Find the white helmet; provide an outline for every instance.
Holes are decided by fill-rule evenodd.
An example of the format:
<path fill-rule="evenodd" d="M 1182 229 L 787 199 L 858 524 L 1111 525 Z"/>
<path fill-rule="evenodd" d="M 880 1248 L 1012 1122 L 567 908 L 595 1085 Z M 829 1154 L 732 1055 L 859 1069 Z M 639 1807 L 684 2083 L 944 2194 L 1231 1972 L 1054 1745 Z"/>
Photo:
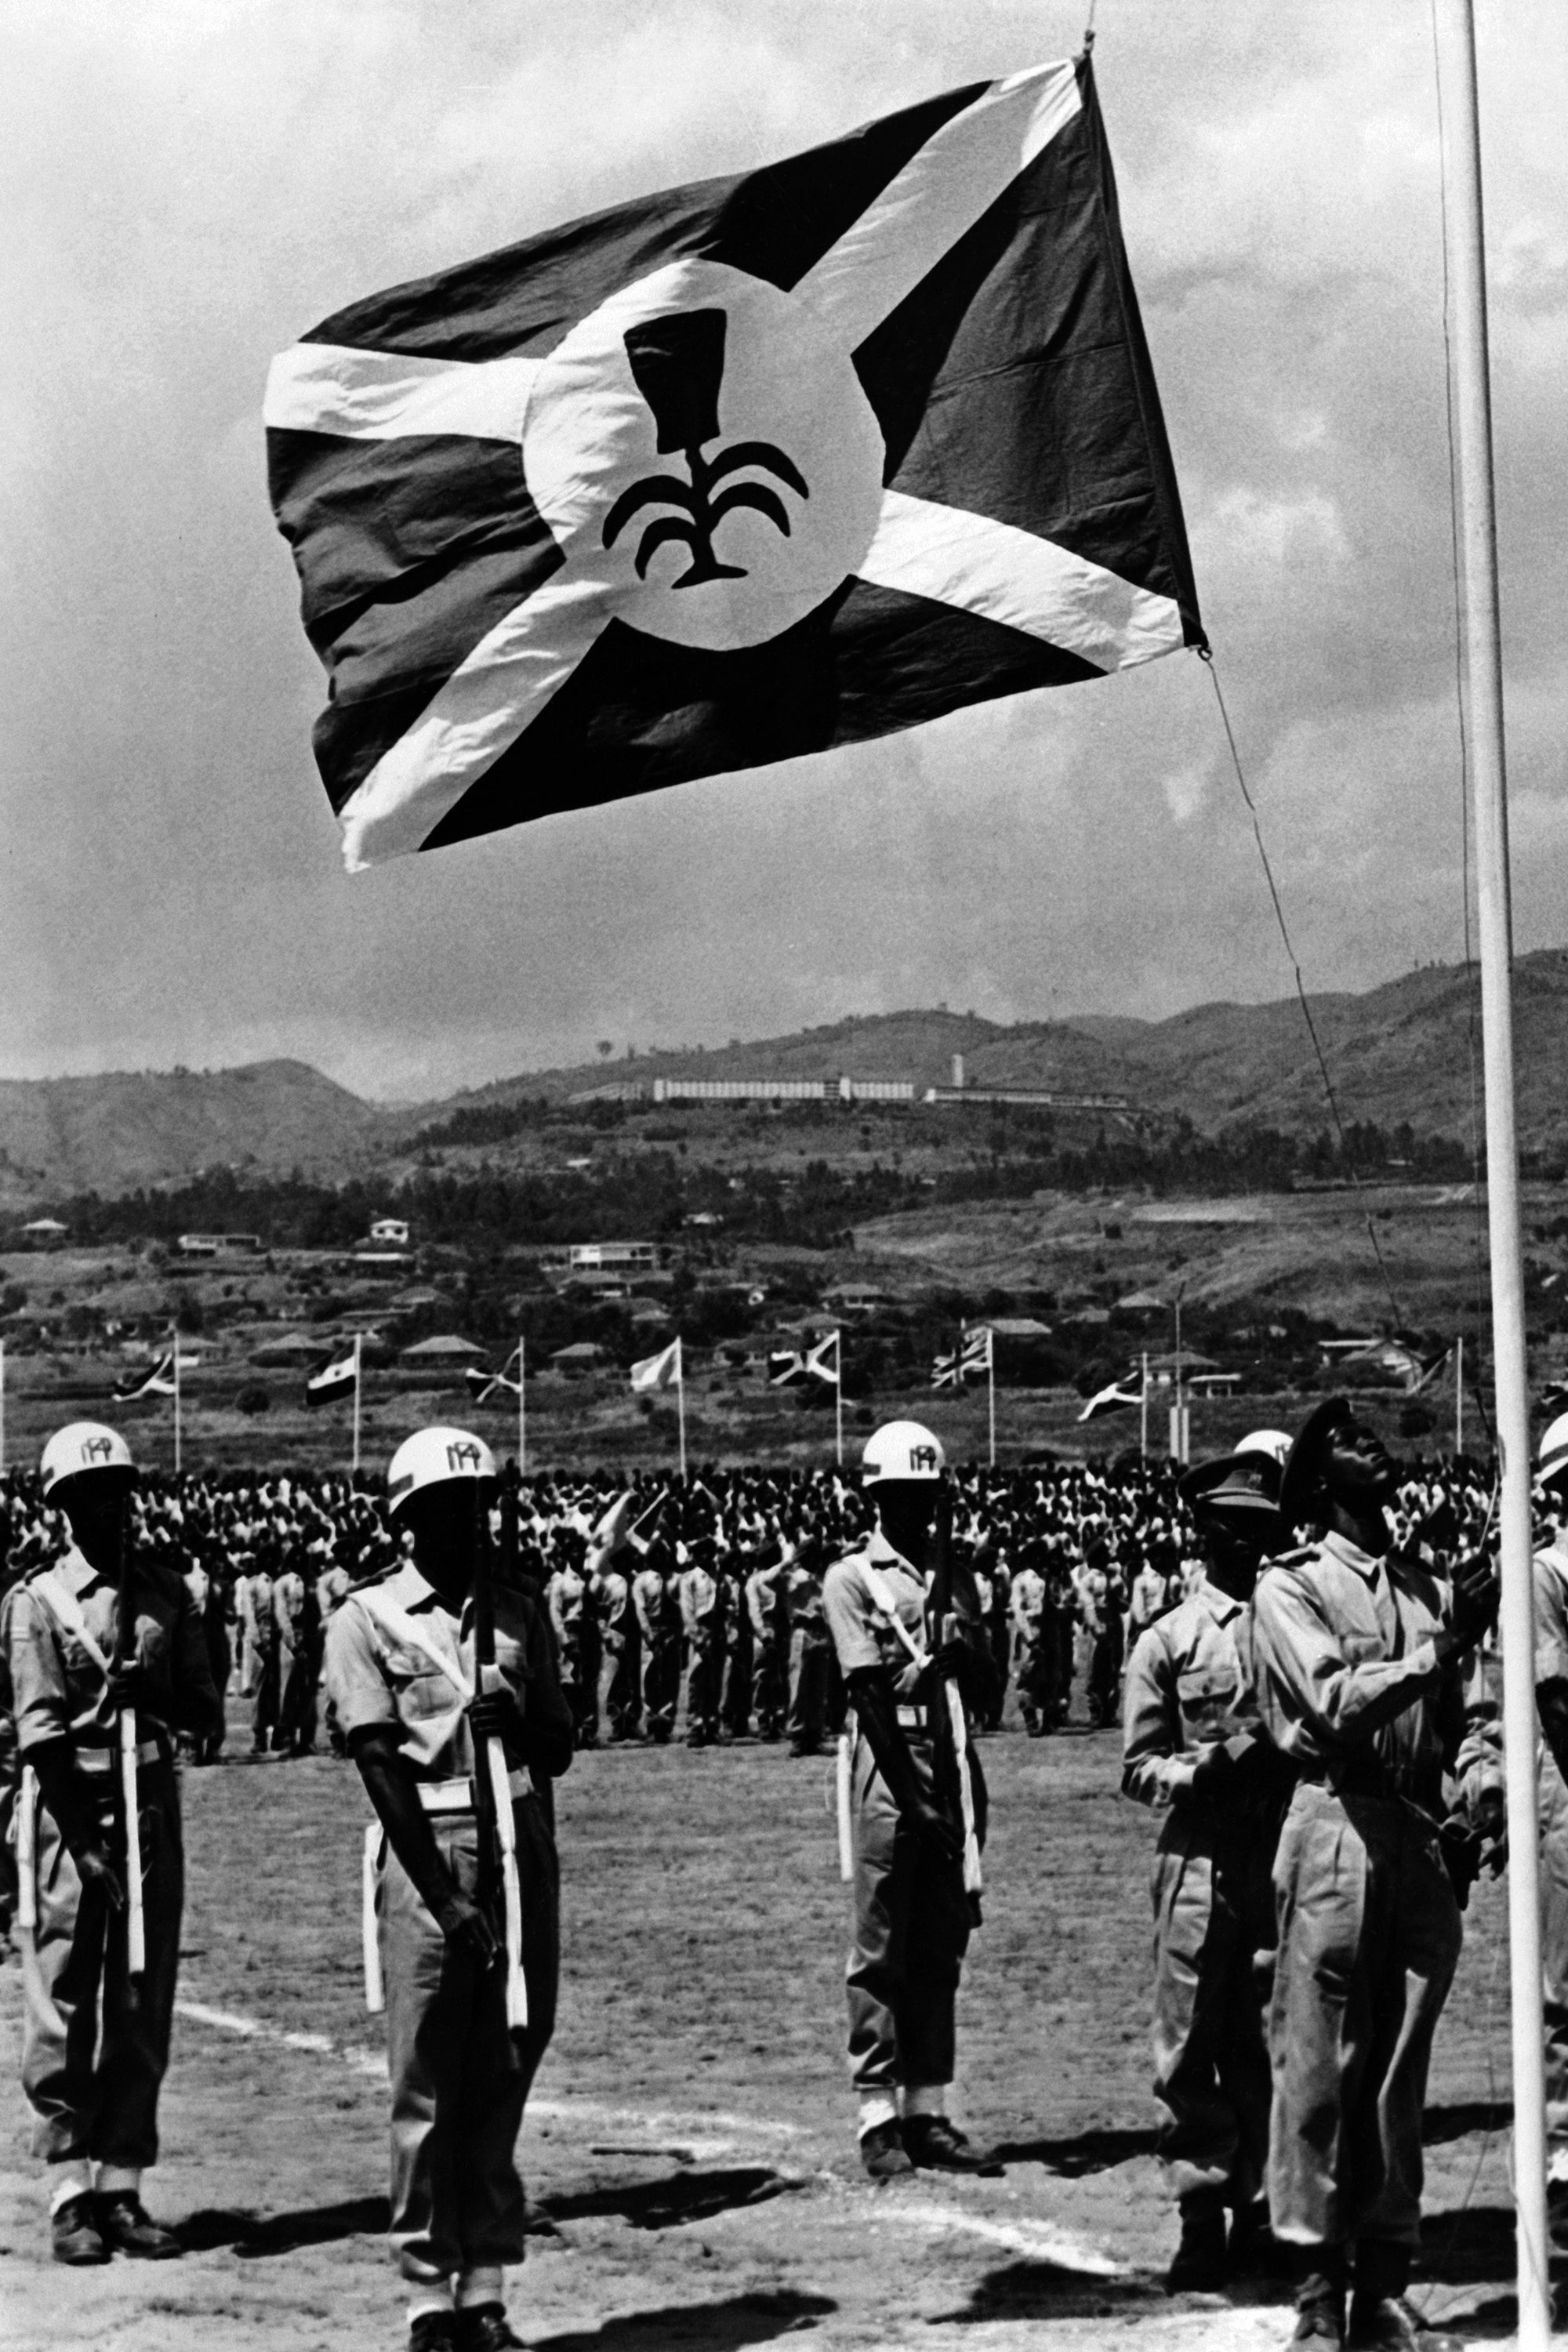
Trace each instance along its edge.
<path fill-rule="evenodd" d="M 469 1433 L 454 1427 L 437 1426 L 422 1429 L 403 1442 L 391 1459 L 388 1475 L 390 1511 L 395 1515 L 411 1495 L 435 1485 L 461 1480 L 494 1480 L 497 1475 L 495 1461 L 489 1446 Z"/>
<path fill-rule="evenodd" d="M 1539 1485 L 1552 1484 L 1568 1473 L 1568 1412 L 1555 1417 L 1543 1431 L 1538 1448 L 1536 1480 Z"/>
<path fill-rule="evenodd" d="M 129 1446 L 120 1433 L 93 1421 L 69 1423 L 54 1433 L 44 1447 L 39 1466 L 45 1496 L 62 1481 L 89 1472 L 110 1470 L 131 1475 L 134 1466 Z"/>
<path fill-rule="evenodd" d="M 863 1453 L 863 1484 L 868 1486 L 886 1482 L 934 1481 L 940 1477 L 946 1461 L 941 1441 L 921 1423 L 900 1419 L 880 1426 L 868 1440 Z"/>
<path fill-rule="evenodd" d="M 1265 1455 L 1282 1467 L 1292 1442 L 1288 1433 L 1275 1430 L 1264 1429 L 1251 1433 L 1240 1440 L 1234 1448 L 1235 1454 L 1255 1454 Z"/>

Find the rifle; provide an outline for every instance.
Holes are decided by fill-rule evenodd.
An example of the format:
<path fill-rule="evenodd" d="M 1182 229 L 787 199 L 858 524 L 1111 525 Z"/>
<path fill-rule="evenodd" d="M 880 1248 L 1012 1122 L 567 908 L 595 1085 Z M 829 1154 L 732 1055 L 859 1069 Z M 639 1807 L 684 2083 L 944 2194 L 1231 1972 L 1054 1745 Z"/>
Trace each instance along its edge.
<path fill-rule="evenodd" d="M 503 1898 L 506 1965 L 506 2014 L 509 2030 L 520 2030 L 528 2024 L 528 1999 L 521 1957 L 521 1909 L 511 1796 L 503 1747 L 500 1738 L 490 1737 L 475 1759 L 475 1808 L 481 1845 L 491 1884 L 499 1876 Z M 473 1596 L 476 1691 L 485 1696 L 500 1688 L 500 1679 L 495 1662 L 494 1611 L 488 1505 L 480 1480 L 475 1479 L 476 1538 Z"/>
<path fill-rule="evenodd" d="M 941 1677 L 963 1831 L 963 1885 L 978 1925 L 983 1879 L 963 1703 L 955 1677 L 945 1673 Z M 932 1636 L 930 1645 L 934 1653 L 955 1635 L 956 1621 L 952 1610 L 952 1495 L 944 1477 L 939 1492 L 933 1535 L 933 1572 L 928 1605 Z"/>
<path fill-rule="evenodd" d="M 135 1707 L 128 1706 L 119 1710 L 118 1729 L 121 1808 L 123 1815 L 126 1875 L 128 2002 L 132 2011 L 137 2007 L 146 1966 L 145 1934 L 138 1789 L 138 1726 Z M 118 1534 L 118 1580 L 114 1663 L 121 1667 L 134 1663 L 135 1619 L 131 1585 L 131 1546 L 128 1540 L 129 1495 L 121 1504 Z"/>

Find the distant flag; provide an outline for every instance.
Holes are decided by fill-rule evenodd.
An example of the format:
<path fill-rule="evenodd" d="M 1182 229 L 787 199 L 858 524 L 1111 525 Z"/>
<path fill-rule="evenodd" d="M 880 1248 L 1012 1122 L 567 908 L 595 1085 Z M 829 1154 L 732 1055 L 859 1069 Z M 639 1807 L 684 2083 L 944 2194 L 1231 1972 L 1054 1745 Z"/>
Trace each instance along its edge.
<path fill-rule="evenodd" d="M 174 1350 L 163 1353 L 148 1370 L 126 1374 L 113 1386 L 112 1395 L 115 1402 L 124 1402 L 153 1394 L 173 1398 L 175 1393 L 175 1370 Z M 181 1357 L 181 1370 L 188 1369 L 196 1360 L 190 1357 Z"/>
<path fill-rule="evenodd" d="M 931 1386 L 934 1389 L 961 1385 L 962 1377 L 962 1349 L 944 1354 L 940 1354 L 933 1359 Z"/>
<path fill-rule="evenodd" d="M 1128 1385 L 1113 1382 L 1098 1391 L 1088 1400 L 1077 1418 L 1079 1424 L 1120 1410 L 1139 1407 L 1142 1402 L 1142 1385 Z"/>
<path fill-rule="evenodd" d="M 1452 1344 L 1427 1356 L 1413 1358 L 1405 1372 L 1406 1392 L 1413 1394 L 1424 1390 L 1436 1381 L 1454 1356 L 1455 1350 Z"/>
<path fill-rule="evenodd" d="M 774 1387 L 792 1385 L 805 1377 L 805 1358 L 799 1350 L 776 1349 L 770 1351 L 767 1360 L 769 1383 Z"/>
<path fill-rule="evenodd" d="M 354 1395 L 359 1375 L 359 1343 L 357 1339 L 347 1354 L 332 1359 L 306 1381 L 305 1403 L 310 1407 L 341 1402 Z"/>
<path fill-rule="evenodd" d="M 829 1386 L 838 1386 L 841 1376 L 841 1331 L 837 1328 L 813 1348 L 805 1356 L 803 1370 L 806 1376 L 819 1381 Z"/>
<path fill-rule="evenodd" d="M 520 1349 L 514 1349 L 498 1371 L 488 1372 L 470 1366 L 465 1369 L 465 1380 L 474 1404 L 482 1405 L 499 1394 L 518 1398 L 521 1388 L 521 1377 L 519 1366 Z"/>
<path fill-rule="evenodd" d="M 968 1333 L 963 1342 L 959 1365 L 960 1377 L 966 1377 L 973 1373 L 990 1373 L 994 1366 L 994 1333 L 988 1325 Z"/>
<path fill-rule="evenodd" d="M 633 1391 L 639 1392 L 658 1391 L 682 1382 L 681 1342 L 679 1335 L 668 1347 L 657 1355 L 634 1362 L 630 1369 L 630 1382 Z"/>
<path fill-rule="evenodd" d="M 1121 236 L 1109 149 L 1087 57 L 957 88 L 780 163 L 651 195 L 348 306 L 273 362 L 265 401 L 272 504 L 301 578 L 303 625 L 330 677 L 313 747 L 353 869 L 579 806 L 868 740 L 989 698 L 1095 678 L 1204 640 L 1173 469 Z"/>

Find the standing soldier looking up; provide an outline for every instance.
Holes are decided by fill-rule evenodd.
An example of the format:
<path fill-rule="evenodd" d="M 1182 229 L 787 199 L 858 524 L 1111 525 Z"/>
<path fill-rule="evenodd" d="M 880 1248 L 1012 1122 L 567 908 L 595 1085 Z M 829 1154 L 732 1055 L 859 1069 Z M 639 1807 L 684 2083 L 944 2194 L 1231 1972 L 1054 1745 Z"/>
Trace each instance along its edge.
<path fill-rule="evenodd" d="M 932 1530 L 944 1458 L 938 1440 L 919 1423 L 894 1421 L 874 1433 L 864 1452 L 865 1482 L 878 1522 L 862 1549 L 831 1566 L 823 1583 L 822 1606 L 854 1712 L 849 1797 L 849 1847 L 853 1868 L 854 1929 L 847 1976 L 850 2076 L 859 2099 L 859 2147 L 864 2168 L 876 2180 L 907 2174 L 917 2166 L 963 2173 L 988 2169 L 945 2113 L 955 2064 L 955 2003 L 972 1920 L 963 1872 L 964 1831 L 957 1791 L 939 1781 L 938 1709 L 946 1704 L 945 1679 L 970 1673 L 970 1650 L 938 1623 L 930 1641 L 926 1627 Z M 973 1791 L 983 1809 L 984 1789 L 973 1763 Z"/>
<path fill-rule="evenodd" d="M 1270 2103 L 1269 2060 L 1264 2028 L 1275 1930 L 1270 1868 L 1293 1773 L 1263 1731 L 1253 1685 L 1247 1608 L 1262 1559 L 1285 1538 L 1277 1506 L 1282 1467 L 1276 1457 L 1244 1448 L 1232 1456 L 1194 1465 L 1180 1482 L 1207 1557 L 1206 1575 L 1191 1594 L 1143 1630 L 1129 1658 L 1124 1696 L 1122 1792 L 1165 1813 L 1152 1868 L 1154 1940 L 1153 2091 L 1163 2109 L 1158 2148 L 1178 2202 L 1182 2237 L 1166 2282 L 1172 2291 L 1217 2289 L 1228 2275 L 1251 2273 L 1269 2251 L 1265 2186 Z M 1235 2214 L 1227 2246 L 1226 2208 Z"/>
<path fill-rule="evenodd" d="M 1549 2136 L 1548 2204 L 1558 2242 L 1568 2216 L 1568 1414 L 1560 1414 L 1549 1424 L 1540 1442 L 1536 1486 L 1537 1507 L 1546 1525 L 1533 1560 L 1537 1698 L 1544 1749 L 1538 1765 L 1547 2127 Z"/>
<path fill-rule="evenodd" d="M 53 2255 L 67 2264 L 103 2262 L 115 2251 L 154 2260 L 180 2253 L 179 2241 L 150 2220 L 141 2201 L 142 2177 L 158 2156 L 157 2105 L 168 2059 L 183 1905 L 183 1847 L 171 1735 L 184 1731 L 202 1748 L 222 1728 L 202 1621 L 177 1570 L 129 1554 L 126 1523 L 134 1468 L 124 1439 L 101 1425 L 80 1422 L 58 1431 L 43 1449 L 43 1494 L 70 1524 L 71 1549 L 9 1595 L 4 1622 L 24 1784 L 21 1853 L 34 1853 L 21 1896 L 24 2003 L 23 2088 L 34 2118 L 33 2149 L 50 2167 Z M 128 1822 L 124 1815 L 120 1727 L 122 1710 L 135 1710 L 134 1778 L 145 1966 L 131 1978 Z"/>
<path fill-rule="evenodd" d="M 531 1597 L 494 1585 L 494 1667 L 481 1676 L 477 1632 L 494 1463 L 487 1446 L 460 1429 L 429 1428 L 405 1441 L 389 1465 L 389 1507 L 396 1528 L 412 1538 L 412 1560 L 344 1601 L 328 1630 L 327 1676 L 336 1713 L 384 1832 L 375 1888 L 392 2095 L 391 2234 L 410 2294 L 411 2352 L 498 2352 L 519 2342 L 506 2323 L 502 2266 L 524 2258 L 524 2200 L 514 2155 L 527 2094 L 552 2032 L 558 1973 L 558 1875 L 553 1843 L 531 1780 L 564 1773 L 573 1754 L 574 1724 L 555 1676 L 549 1625 Z M 516 1853 L 527 2026 L 508 2031 L 508 1970 L 497 1923 L 497 1857 L 479 1828 L 484 1801 L 475 1785 L 491 1738 L 503 1747 Z"/>
<path fill-rule="evenodd" d="M 1421 2123 L 1431 2046 L 1462 1947 L 1460 1912 L 1444 1855 L 1445 1774 L 1454 1774 L 1461 1803 L 1478 1811 L 1501 1783 L 1496 1762 L 1466 1726 L 1461 1664 L 1496 1617 L 1499 1588 L 1485 1560 L 1461 1561 L 1449 1589 L 1420 1565 L 1391 1552 L 1386 1510 L 1399 1476 L 1387 1450 L 1342 1398 L 1329 1398 L 1310 1416 L 1290 1449 L 1281 1483 L 1280 1515 L 1289 1526 L 1319 1528 L 1318 1539 L 1272 1563 L 1259 1578 L 1253 1606 L 1255 1674 L 1262 1719 L 1300 1776 L 1282 1828 L 1275 1871 L 1279 1944 L 1270 2030 L 1274 2095 L 1268 2173 L 1274 2234 L 1293 2250 L 1299 2273 L 1297 2341 L 1343 2342 L 1353 2249 L 1350 2341 L 1379 2352 L 1429 2352 L 1457 2340 L 1429 2332 L 1405 2296 L 1420 2229 L 1423 2170 Z"/>

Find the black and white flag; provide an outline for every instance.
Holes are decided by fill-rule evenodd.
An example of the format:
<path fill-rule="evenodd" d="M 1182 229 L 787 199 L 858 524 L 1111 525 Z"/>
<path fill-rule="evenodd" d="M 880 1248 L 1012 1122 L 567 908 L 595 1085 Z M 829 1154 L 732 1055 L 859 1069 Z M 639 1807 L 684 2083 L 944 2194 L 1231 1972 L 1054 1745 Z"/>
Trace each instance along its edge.
<path fill-rule="evenodd" d="M 1078 1423 L 1083 1423 L 1117 1411 L 1139 1407 L 1143 1402 L 1143 1390 L 1141 1382 L 1136 1385 L 1113 1382 L 1095 1392 L 1088 1399 L 1077 1418 Z"/>
<path fill-rule="evenodd" d="M 353 868 L 579 806 L 868 739 L 1009 692 L 1091 679 L 1203 640 L 1179 498 L 1121 232 L 1111 165 L 1087 59 L 957 89 L 773 166 L 658 194 L 351 305 L 274 362 L 266 396 L 272 502 L 301 576 L 303 624 L 330 676 L 314 750 Z"/>
<path fill-rule="evenodd" d="M 173 1398 L 175 1393 L 175 1368 L 174 1352 L 169 1350 L 161 1355 L 150 1368 L 126 1374 L 113 1385 L 112 1394 L 114 1402 L 124 1402 L 153 1394 Z M 182 1356 L 180 1370 L 184 1370 L 193 1365 L 195 1359 Z"/>
<path fill-rule="evenodd" d="M 471 1366 L 465 1369 L 464 1379 L 475 1405 L 485 1404 L 499 1395 L 507 1395 L 516 1399 L 521 1392 L 522 1374 L 519 1361 L 520 1350 L 515 1348 L 498 1371 L 489 1372 Z"/>
<path fill-rule="evenodd" d="M 306 1381 L 305 1403 L 310 1407 L 340 1402 L 353 1396 L 359 1381 L 359 1348 L 357 1341 L 347 1354 L 331 1360 Z"/>

